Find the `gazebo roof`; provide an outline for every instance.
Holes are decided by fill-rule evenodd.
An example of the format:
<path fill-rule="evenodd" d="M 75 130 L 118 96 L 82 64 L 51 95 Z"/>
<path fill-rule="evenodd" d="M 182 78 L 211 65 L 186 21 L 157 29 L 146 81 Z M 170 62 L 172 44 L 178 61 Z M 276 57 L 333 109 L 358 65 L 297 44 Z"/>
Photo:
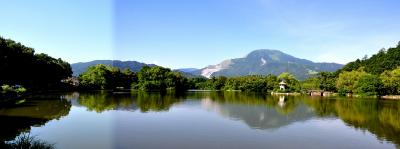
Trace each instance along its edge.
<path fill-rule="evenodd" d="M 282 85 L 286 85 L 287 84 L 283 81 L 282 81 L 278 84 Z"/>

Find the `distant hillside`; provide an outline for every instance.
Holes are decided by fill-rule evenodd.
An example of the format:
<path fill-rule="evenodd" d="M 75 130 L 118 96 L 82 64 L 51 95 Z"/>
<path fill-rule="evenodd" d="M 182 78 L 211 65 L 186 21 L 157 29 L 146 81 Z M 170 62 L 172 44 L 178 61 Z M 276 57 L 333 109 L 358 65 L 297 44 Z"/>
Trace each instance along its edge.
<path fill-rule="evenodd" d="M 147 64 L 135 61 L 128 61 L 110 60 L 95 60 L 93 61 L 87 62 L 83 62 L 75 63 L 71 65 L 74 77 L 75 76 L 77 76 L 86 70 L 89 66 L 93 66 L 99 64 L 109 65 L 115 67 L 117 67 L 121 69 L 129 69 L 135 72 L 139 71 L 143 66 L 157 66 L 153 64 Z"/>
<path fill-rule="evenodd" d="M 192 73 L 201 75 L 206 77 L 217 76 L 233 76 L 256 75 L 264 75 L 271 74 L 278 75 L 284 72 L 289 72 L 295 75 L 297 79 L 304 79 L 308 77 L 312 74 L 323 71 L 335 71 L 343 67 L 343 65 L 335 63 L 315 63 L 311 61 L 294 57 L 277 50 L 262 49 L 253 51 L 243 58 L 229 59 L 215 65 L 211 65 L 203 69 L 192 72 Z"/>
<path fill-rule="evenodd" d="M 369 73 L 374 74 L 380 74 L 386 70 L 391 70 L 396 68 L 400 66 L 400 41 L 396 48 L 390 48 L 387 50 L 384 49 L 380 50 L 377 54 L 373 55 L 369 58 L 366 57 L 362 59 L 363 60 L 358 59 L 345 65 L 340 71 L 350 71 L 355 70 L 361 67 L 364 67 L 364 70 Z"/>
<path fill-rule="evenodd" d="M 201 69 L 193 68 L 181 68 L 179 69 L 174 69 L 177 71 L 189 73 L 193 73 L 192 72 L 200 70 Z"/>

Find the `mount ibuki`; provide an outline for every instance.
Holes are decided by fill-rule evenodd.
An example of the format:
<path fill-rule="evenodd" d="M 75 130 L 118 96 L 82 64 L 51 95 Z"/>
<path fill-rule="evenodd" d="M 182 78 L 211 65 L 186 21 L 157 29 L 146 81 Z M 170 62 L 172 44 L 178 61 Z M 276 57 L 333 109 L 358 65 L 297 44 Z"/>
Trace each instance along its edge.
<path fill-rule="evenodd" d="M 269 74 L 278 75 L 284 72 L 288 72 L 293 74 L 297 79 L 303 79 L 307 78 L 311 75 L 323 71 L 327 71 L 332 72 L 337 70 L 343 67 L 343 65 L 335 63 L 316 63 L 308 60 L 297 58 L 277 50 L 260 49 L 253 51 L 243 58 L 238 58 L 225 60 L 218 64 L 208 66 L 202 69 L 190 72 L 196 75 L 201 75 L 205 77 L 209 78 L 213 76 L 233 76 L 256 75 L 267 75 Z"/>

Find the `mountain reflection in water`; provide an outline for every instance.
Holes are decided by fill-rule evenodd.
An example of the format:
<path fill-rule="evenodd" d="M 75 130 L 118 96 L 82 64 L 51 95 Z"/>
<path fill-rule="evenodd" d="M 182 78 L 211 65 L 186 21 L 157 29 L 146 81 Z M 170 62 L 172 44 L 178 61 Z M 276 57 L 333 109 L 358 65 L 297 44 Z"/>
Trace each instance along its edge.
<path fill-rule="evenodd" d="M 163 113 L 168 113 L 171 108 L 182 106 L 189 107 L 198 105 L 200 109 L 204 109 L 236 122 L 246 124 L 249 128 L 259 130 L 276 130 L 295 123 L 318 119 L 322 120 L 339 119 L 352 129 L 367 131 L 375 135 L 376 139 L 383 141 L 388 141 L 399 147 L 400 143 L 400 109 L 400 102 L 394 101 L 387 101 L 372 99 L 325 98 L 317 98 L 305 96 L 269 96 L 252 93 L 234 92 L 189 92 L 182 94 L 168 94 L 137 92 L 114 92 L 101 91 L 97 92 L 91 92 L 52 94 L 28 97 L 25 102 L 15 105 L 0 107 L 0 120 L 2 123 L 0 126 L 0 138 L 2 142 L 12 140 L 23 132 L 30 132 L 32 127 L 42 127 L 52 120 L 58 120 L 68 117 L 71 107 L 85 108 L 89 112 L 94 112 L 100 114 L 109 111 L 118 111 L 146 113 L 158 112 Z"/>

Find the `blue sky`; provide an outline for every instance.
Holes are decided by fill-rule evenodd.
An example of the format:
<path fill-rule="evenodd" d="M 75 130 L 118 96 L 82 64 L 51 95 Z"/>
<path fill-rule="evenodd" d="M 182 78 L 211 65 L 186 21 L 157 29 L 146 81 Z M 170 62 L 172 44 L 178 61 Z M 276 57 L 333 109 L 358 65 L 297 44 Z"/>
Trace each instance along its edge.
<path fill-rule="evenodd" d="M 215 64 L 225 59 L 241 57 L 256 49 L 276 49 L 295 56 L 318 62 L 332 62 L 345 63 L 367 55 L 372 55 L 380 49 L 395 46 L 400 39 L 400 1 L 396 0 L 268 0 L 119 0 L 61 0 L 57 1 L 47 0 L 32 1 L 2 0 L 0 7 L 0 17 L 5 23 L 0 23 L 0 35 L 19 41 L 34 48 L 39 52 L 43 52 L 55 57 L 61 57 L 71 63 L 99 59 L 110 59 L 133 60 L 149 63 L 153 63 L 172 68 L 196 67 L 200 68 L 210 64 Z"/>
<path fill-rule="evenodd" d="M 113 59 L 113 45 L 113 2 L 102 0 L 0 0 L 0 16 L 1 20 L 0 27 L 0 35 L 6 38 L 10 38 L 23 44 L 34 48 L 37 53 L 46 53 L 54 57 L 59 57 L 71 63 L 75 62 L 86 61 L 97 59 Z"/>

